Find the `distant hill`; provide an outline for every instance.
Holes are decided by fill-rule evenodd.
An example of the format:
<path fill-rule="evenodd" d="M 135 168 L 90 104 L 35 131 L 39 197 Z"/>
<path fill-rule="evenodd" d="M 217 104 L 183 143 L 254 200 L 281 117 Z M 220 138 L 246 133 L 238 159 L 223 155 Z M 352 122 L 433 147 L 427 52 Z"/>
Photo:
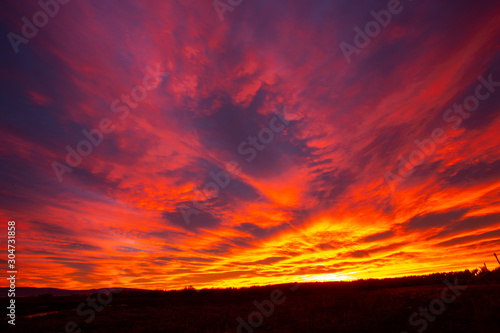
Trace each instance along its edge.
<path fill-rule="evenodd" d="M 16 287 L 15 293 L 16 297 L 20 297 L 37 296 L 51 294 L 54 296 L 60 296 L 83 295 L 90 295 L 106 288 L 97 289 L 81 290 L 70 290 L 54 288 L 46 288 L 24 287 Z M 9 288 L 0 288 L 0 297 L 7 297 L 8 292 Z M 140 291 L 143 289 L 125 288 L 123 290 L 132 291 Z M 108 288 L 112 291 L 118 288 Z"/>

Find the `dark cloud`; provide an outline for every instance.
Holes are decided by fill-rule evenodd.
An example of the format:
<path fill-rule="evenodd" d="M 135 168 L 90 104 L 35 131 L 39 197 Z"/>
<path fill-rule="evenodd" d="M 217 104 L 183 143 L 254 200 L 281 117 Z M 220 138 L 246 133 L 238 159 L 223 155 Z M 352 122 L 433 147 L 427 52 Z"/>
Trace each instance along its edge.
<path fill-rule="evenodd" d="M 102 252 L 103 248 L 99 246 L 95 245 L 88 244 L 74 240 L 72 241 L 68 241 L 64 240 L 62 244 L 63 246 L 62 250 L 66 250 L 72 252 L 87 251 L 98 252 Z"/>
<path fill-rule="evenodd" d="M 196 249 L 195 252 L 205 254 L 219 255 L 228 254 L 235 246 L 231 241 L 229 242 L 221 242 L 204 249 Z"/>
<path fill-rule="evenodd" d="M 465 185 L 469 186 L 482 183 L 497 181 L 500 177 L 500 159 L 495 161 L 479 161 L 475 162 L 465 161 L 457 163 L 449 167 L 444 171 L 439 174 L 439 178 L 446 183 L 453 186 L 461 186 Z"/>
<path fill-rule="evenodd" d="M 114 249 L 119 252 L 130 253 L 146 252 L 150 252 L 151 251 L 146 251 L 132 247 L 126 246 L 119 246 Z"/>
<path fill-rule="evenodd" d="M 364 242 L 370 242 L 377 241 L 389 238 L 393 236 L 395 232 L 391 231 L 385 231 L 387 232 L 383 232 L 375 234 L 368 236 L 364 239 Z"/>
<path fill-rule="evenodd" d="M 165 221 L 169 224 L 173 226 L 181 228 L 186 230 L 195 232 L 199 232 L 204 229 L 213 229 L 220 225 L 221 221 L 219 217 L 215 216 L 208 212 L 196 210 L 191 203 L 187 202 L 182 204 L 186 207 L 190 207 L 190 212 L 196 211 L 195 213 L 189 214 L 189 218 L 186 220 L 183 216 L 180 211 L 167 212 L 163 212 L 162 215 Z"/>
<path fill-rule="evenodd" d="M 449 226 L 439 233 L 431 238 L 440 238 L 455 234 L 458 234 L 469 231 L 472 231 L 500 224 L 500 214 L 489 214 L 491 215 L 473 216 L 467 217 L 454 224 Z"/>
<path fill-rule="evenodd" d="M 217 259 L 208 258 L 194 257 L 158 257 L 154 259 L 156 260 L 163 261 L 171 262 L 169 261 L 174 261 L 193 262 L 202 262 L 204 263 L 213 262 Z"/>
<path fill-rule="evenodd" d="M 396 250 L 408 244 L 408 242 L 398 242 L 400 243 L 395 243 L 384 246 L 378 246 L 374 247 L 364 250 L 360 250 L 343 253 L 338 253 L 338 258 L 362 258 L 369 257 L 373 254 L 383 252 L 388 252 Z"/>
<path fill-rule="evenodd" d="M 396 160 L 395 156 L 400 150 L 408 134 L 408 125 L 405 124 L 397 126 L 385 126 L 371 133 L 372 138 L 367 145 L 360 150 L 356 155 L 356 161 L 355 165 L 359 172 L 363 171 L 375 161 L 379 162 L 389 160 L 389 161 Z"/>
<path fill-rule="evenodd" d="M 251 234 L 255 238 L 261 240 L 272 236 L 282 231 L 290 229 L 290 226 L 286 223 L 280 224 L 282 225 L 266 228 L 260 227 L 252 223 L 243 223 L 235 227 L 235 229 Z"/>
<path fill-rule="evenodd" d="M 317 171 L 314 180 L 312 181 L 310 195 L 317 198 L 322 205 L 328 206 L 338 201 L 339 198 L 346 192 L 350 185 L 354 183 L 356 179 L 356 174 L 349 170 L 342 170 L 338 168 L 333 169 L 333 170 Z"/>
<path fill-rule="evenodd" d="M 248 142 L 250 136 L 257 136 L 261 129 L 269 126 L 270 120 L 277 116 L 273 114 L 263 115 L 258 112 L 259 107 L 262 107 L 262 100 L 267 93 L 261 89 L 256 95 L 251 105 L 245 109 L 238 108 L 230 104 L 226 104 L 208 115 L 198 116 L 193 120 L 200 140 L 207 150 L 225 151 L 230 157 L 238 162 L 246 174 L 261 178 L 267 178 L 278 175 L 294 160 L 304 160 L 313 153 L 307 145 L 307 140 L 299 140 L 283 132 L 274 134 L 274 138 L 271 142 L 266 144 L 262 151 L 256 151 L 256 157 L 250 161 L 246 160 L 251 156 L 246 154 L 242 155 L 238 151 L 239 145 L 243 142 Z M 293 133 L 294 122 L 290 121 L 288 125 L 289 131 Z M 273 108 L 283 113 L 283 108 L 278 106 Z M 252 147 L 247 144 L 244 148 Z"/>
<path fill-rule="evenodd" d="M 369 252 L 364 250 L 357 250 L 359 251 L 355 251 L 348 253 L 347 257 L 360 258 L 369 257 Z"/>
<path fill-rule="evenodd" d="M 163 250 L 175 252 L 182 252 L 182 250 L 178 248 L 167 245 L 163 245 L 161 246 L 162 250 Z"/>
<path fill-rule="evenodd" d="M 237 265 L 252 265 L 250 266 L 257 265 L 267 265 L 279 262 L 284 260 L 288 258 L 289 257 L 270 257 L 268 258 L 252 262 L 237 263 L 239 264 Z"/>
<path fill-rule="evenodd" d="M 30 229 L 42 234 L 48 235 L 67 236 L 71 236 L 76 235 L 74 231 L 59 224 L 57 224 L 45 222 L 38 220 L 32 220 L 27 223 L 29 223 L 31 227 Z"/>
<path fill-rule="evenodd" d="M 435 212 L 424 214 L 420 214 L 413 217 L 405 223 L 405 228 L 410 231 L 420 230 L 424 230 L 443 227 L 449 225 L 459 219 L 469 211 L 465 208 L 456 208 L 445 211 Z"/>
<path fill-rule="evenodd" d="M 499 116 L 500 108 L 500 95 L 498 91 L 494 91 L 486 101 L 480 101 L 480 105 L 476 111 L 472 112 L 469 118 L 463 120 L 462 126 L 467 130 L 483 130 L 491 125 L 494 119 Z M 487 69 L 482 74 L 484 79 L 488 80 L 489 75 L 492 75 L 492 80 L 496 82 L 500 82 L 500 63 L 495 62 Z M 480 81 L 476 81 L 471 86 L 463 95 L 463 98 L 458 100 L 461 102 L 468 96 L 475 95 L 475 90 Z M 497 57 L 500 56 L 500 52 L 497 51 Z"/>
<path fill-rule="evenodd" d="M 499 238 L 500 236 L 500 229 L 498 230 L 497 230 L 486 232 L 479 234 L 460 237 L 457 237 L 450 240 L 439 243 L 435 246 L 443 247 L 446 247 L 475 242 L 485 239 L 494 238 Z"/>
<path fill-rule="evenodd" d="M 49 257 L 45 258 L 49 261 L 69 267 L 77 270 L 84 273 L 85 274 L 91 273 L 98 266 L 96 263 L 92 263 L 86 262 L 82 260 L 69 258 L 51 257 Z"/>
<path fill-rule="evenodd" d="M 195 189 L 195 192 L 197 200 L 205 200 L 208 205 L 205 209 L 209 215 L 213 211 L 234 207 L 238 207 L 241 203 L 250 201 L 255 203 L 261 201 L 266 201 L 265 197 L 254 187 L 239 178 L 235 177 L 206 159 L 202 158 L 194 158 L 190 164 L 189 168 L 179 168 L 162 172 L 161 171 L 160 175 L 167 177 L 175 184 L 179 186 L 192 183 L 199 184 Z M 192 208 L 195 207 L 193 202 L 177 203 L 180 205 L 186 205 Z M 209 198 L 205 197 L 205 189 L 211 193 L 215 193 L 213 197 Z M 219 192 L 211 192 L 215 190 Z"/>

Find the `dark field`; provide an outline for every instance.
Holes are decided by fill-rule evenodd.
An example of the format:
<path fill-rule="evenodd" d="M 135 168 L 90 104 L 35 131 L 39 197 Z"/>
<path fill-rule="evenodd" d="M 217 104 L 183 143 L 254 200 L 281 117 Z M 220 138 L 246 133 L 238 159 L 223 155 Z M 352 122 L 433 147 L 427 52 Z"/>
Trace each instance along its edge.
<path fill-rule="evenodd" d="M 500 332 L 500 269 L 480 276 L 469 272 L 438 274 L 422 277 L 376 280 L 363 280 L 352 282 L 315 283 L 282 285 L 236 289 L 212 289 L 196 290 L 189 288 L 179 291 L 148 291 L 126 290 L 113 294 L 109 301 L 104 294 L 99 298 L 109 304 L 95 311 L 88 305 L 87 296 L 59 296 L 17 297 L 16 302 L 16 324 L 15 329 L 4 320 L 2 324 L 2 332 L 80 332 L 127 332 L 236 332 L 239 325 L 239 332 L 452 332 Z M 79 316 L 76 309 L 83 301 L 85 315 Z M 69 321 L 76 323 L 74 327 L 65 328 Z M 38 313 L 49 313 L 41 316 L 26 317 Z M 413 314 L 430 308 L 427 313 Z M 94 293 L 93 298 L 98 300 L 98 295 Z"/>

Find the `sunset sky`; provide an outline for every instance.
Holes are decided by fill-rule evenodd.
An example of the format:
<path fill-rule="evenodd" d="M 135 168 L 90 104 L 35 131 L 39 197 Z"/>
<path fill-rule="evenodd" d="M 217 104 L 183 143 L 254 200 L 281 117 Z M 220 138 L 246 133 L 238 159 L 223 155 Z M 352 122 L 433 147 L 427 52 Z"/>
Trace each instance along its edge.
<path fill-rule="evenodd" d="M 18 286 L 82 289 L 114 285 L 150 289 L 233 287 L 303 281 L 345 280 L 399 276 L 498 266 L 492 252 L 500 253 L 500 1 L 460 1 L 402 0 L 387 23 L 367 39 L 357 36 L 380 10 L 388 12 L 388 1 L 309 0 L 246 0 L 218 14 L 212 0 L 72 1 L 62 5 L 32 37 L 13 45 L 11 32 L 23 38 L 23 16 L 33 23 L 33 15 L 42 9 L 36 1 L 5 1 L 0 4 L 1 65 L 0 114 L 0 221 L 6 235 L 7 221 L 16 220 Z M 1 267 L 6 267 L 7 253 L 0 258 Z M 345 54 L 345 45 L 357 51 Z"/>

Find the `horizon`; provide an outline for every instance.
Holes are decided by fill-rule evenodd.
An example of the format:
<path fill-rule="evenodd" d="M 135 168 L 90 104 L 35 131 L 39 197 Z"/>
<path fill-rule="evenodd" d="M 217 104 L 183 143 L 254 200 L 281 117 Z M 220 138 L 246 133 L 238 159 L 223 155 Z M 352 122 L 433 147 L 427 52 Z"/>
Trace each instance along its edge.
<path fill-rule="evenodd" d="M 132 288 L 125 286 L 111 286 L 87 289 L 66 289 L 47 287 L 40 287 L 22 286 L 16 285 L 16 289 L 19 288 L 46 289 L 54 289 L 64 291 L 85 291 L 109 289 L 135 290 L 146 291 L 161 291 L 165 292 L 176 291 L 180 291 L 188 289 L 195 290 L 205 290 L 218 289 L 222 290 L 231 289 L 246 289 L 250 288 L 273 287 L 285 285 L 294 284 L 293 280 L 292 282 L 287 282 L 276 284 L 272 284 L 252 285 L 236 287 L 226 287 L 220 288 L 210 287 L 196 288 L 190 285 L 177 289 L 159 289 Z M 366 279 L 360 278 L 349 280 L 317 280 L 300 282 L 298 284 L 331 283 L 360 282 L 374 280 L 380 281 L 398 279 L 409 279 L 425 277 L 433 275 L 446 274 L 455 274 L 469 272 L 473 272 L 474 270 L 465 269 L 460 271 L 436 272 L 419 275 L 410 275 L 379 278 L 373 277 Z M 487 273 L 500 271 L 500 265 L 490 270 L 488 269 Z M 36 295 L 23 296 L 19 295 L 15 297 L 31 297 Z M 485 266 L 474 268 L 479 270 Z M 412 287 L 415 285 L 411 285 L 407 287 Z M 57 297 L 62 295 L 53 295 Z M 0 296 L 1 297 L 8 297 L 6 296 Z M 9 287 L 3 287 L 7 289 Z M 387 288 L 393 288 L 392 286 Z"/>
<path fill-rule="evenodd" d="M 1 104 L 0 219 L 7 245 L 7 226 L 15 226 L 15 264 L 8 269 L 16 273 L 15 286 L 85 290 L 108 284 L 144 289 L 221 288 L 416 276 L 499 265 L 493 254 L 500 251 L 500 3 L 486 0 L 437 4 L 432 1 L 365 1 L 354 7 L 347 1 L 230 1 L 234 5 L 214 6 L 219 0 L 196 3 L 152 1 L 147 4 L 113 0 L 105 3 L 49 0 L 26 2 L 6 1 L 0 5 L 0 31 L 3 35 Z M 7 252 L 0 260 L 4 268 L 11 264 Z"/>

